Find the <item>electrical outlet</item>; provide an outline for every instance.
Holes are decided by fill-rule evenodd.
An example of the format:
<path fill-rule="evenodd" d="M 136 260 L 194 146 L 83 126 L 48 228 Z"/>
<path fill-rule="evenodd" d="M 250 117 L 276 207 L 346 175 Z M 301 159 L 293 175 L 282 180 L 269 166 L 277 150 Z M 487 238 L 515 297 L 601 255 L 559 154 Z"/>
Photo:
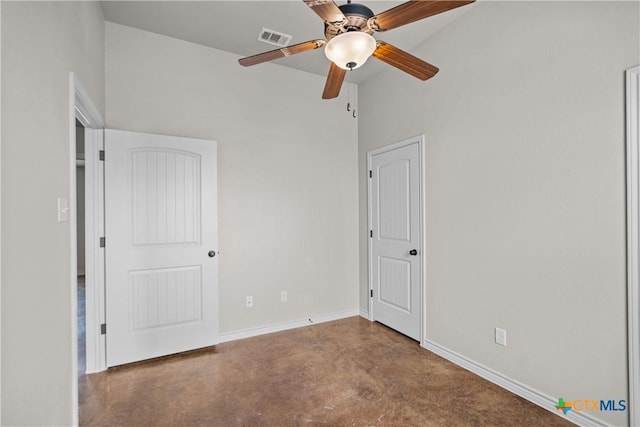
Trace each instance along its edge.
<path fill-rule="evenodd" d="M 506 347 L 507 345 L 507 334 L 506 330 L 499 328 L 495 328 L 495 343 Z"/>
<path fill-rule="evenodd" d="M 246 308 L 252 308 L 253 306 L 253 300 L 252 296 L 246 296 Z"/>
<path fill-rule="evenodd" d="M 286 303 L 288 299 L 287 291 L 282 291 L 281 294 L 281 301 L 282 303 Z"/>

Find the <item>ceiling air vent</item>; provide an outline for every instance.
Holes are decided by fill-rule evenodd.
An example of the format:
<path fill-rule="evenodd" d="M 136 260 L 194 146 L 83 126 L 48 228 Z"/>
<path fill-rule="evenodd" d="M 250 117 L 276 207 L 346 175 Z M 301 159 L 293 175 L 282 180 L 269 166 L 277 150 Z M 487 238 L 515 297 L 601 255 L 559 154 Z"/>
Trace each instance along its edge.
<path fill-rule="evenodd" d="M 263 28 L 258 37 L 258 41 L 259 41 L 274 45 L 281 47 L 287 46 L 291 42 L 292 36 L 272 30 L 265 28 Z"/>

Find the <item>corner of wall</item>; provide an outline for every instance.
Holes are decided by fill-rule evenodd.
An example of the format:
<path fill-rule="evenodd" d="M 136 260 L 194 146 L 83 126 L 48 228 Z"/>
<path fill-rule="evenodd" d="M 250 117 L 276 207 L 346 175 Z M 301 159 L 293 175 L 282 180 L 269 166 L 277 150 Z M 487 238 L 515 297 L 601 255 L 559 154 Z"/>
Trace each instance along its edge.
<path fill-rule="evenodd" d="M 78 415 L 74 414 L 73 357 L 73 317 L 72 272 L 69 268 L 71 255 L 68 233 L 71 223 L 59 224 L 51 210 L 57 197 L 69 197 L 70 182 L 68 153 L 70 116 L 68 75 L 70 71 L 80 76 L 91 94 L 102 103 L 104 96 L 104 22 L 98 2 L 0 2 L 2 30 L 2 112 L 2 147 L 1 218 L 2 222 L 1 247 L 1 292 L 4 297 L 1 314 L 2 340 L 0 344 L 2 425 L 35 425 L 48 424 L 73 425 Z M 35 245 L 50 255 L 38 261 L 38 268 L 29 270 L 23 263 Z M 48 342 L 47 352 L 34 352 L 21 344 L 39 342 Z M 42 169 L 36 175 L 32 173 L 34 165 L 45 165 Z M 48 31 L 46 39 L 40 36 L 38 31 L 45 27 Z M 56 53 L 56 61 L 48 61 L 48 51 Z M 36 96 L 40 102 L 30 102 Z"/>
<path fill-rule="evenodd" d="M 2 208 L 1 193 L 2 195 L 1 186 L 2 188 L 1 171 L 2 145 L 2 137 L 1 133 L 2 125 L 2 118 L 1 101 L 0 103 L 0 426 L 2 423 L 2 380 L 1 382 L 2 374 L 2 341 L 1 339 L 2 335 L 1 331 L 2 327 L 2 297 L 1 299 L 2 291 L 2 243 L 1 216 Z M 2 3 L 0 0 L 0 65 L 2 62 L 1 56 L 2 48 L 2 36 L 1 38 L 2 30 Z M 0 101 L 2 98 L 2 79 L 1 66 L 0 69 Z"/>

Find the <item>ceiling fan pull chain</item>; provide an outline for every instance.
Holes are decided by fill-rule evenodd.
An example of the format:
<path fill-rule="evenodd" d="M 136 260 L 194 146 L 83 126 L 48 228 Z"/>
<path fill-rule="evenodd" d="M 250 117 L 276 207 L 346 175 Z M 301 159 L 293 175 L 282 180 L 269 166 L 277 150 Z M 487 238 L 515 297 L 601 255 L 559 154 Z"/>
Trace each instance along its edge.
<path fill-rule="evenodd" d="M 349 82 L 349 74 L 347 71 L 345 81 L 347 88 L 348 99 L 346 111 L 349 112 L 351 111 L 351 96 Z"/>
<path fill-rule="evenodd" d="M 356 111 L 355 103 L 354 101 L 354 106 L 351 110 L 351 102 L 352 90 L 351 86 L 349 82 L 349 73 L 347 73 L 348 102 L 347 107 L 347 111 L 352 111 L 352 114 L 353 118 L 357 118 Z M 350 71 L 352 72 L 353 68 L 351 67 Z"/>

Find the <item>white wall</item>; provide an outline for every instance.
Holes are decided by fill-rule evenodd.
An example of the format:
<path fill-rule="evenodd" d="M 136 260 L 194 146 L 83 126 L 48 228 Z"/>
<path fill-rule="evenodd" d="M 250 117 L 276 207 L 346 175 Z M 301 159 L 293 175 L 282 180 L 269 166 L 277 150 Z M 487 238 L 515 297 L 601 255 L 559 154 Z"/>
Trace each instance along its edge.
<path fill-rule="evenodd" d="M 2 425 L 71 425 L 73 421 L 72 349 L 72 308 L 70 242 L 70 224 L 56 222 L 56 197 L 70 198 L 69 157 L 69 72 L 73 71 L 100 110 L 104 112 L 104 22 L 99 5 L 95 2 L 12 2 L 2 1 L 2 56 L 2 160 L 1 168 L 2 266 L 2 346 L 1 351 Z"/>
<path fill-rule="evenodd" d="M 360 86 L 360 191 L 361 305 L 366 306 L 366 151 L 418 134 L 425 134 L 426 212 L 426 338 L 556 399 L 627 399 L 625 237 L 624 70 L 640 63 L 639 2 L 487 2 L 476 3 L 471 11 L 411 52 L 440 67 L 440 74 L 424 83 L 391 68 Z M 627 413 L 593 413 L 616 426 L 627 423 Z M 495 326 L 508 330 L 508 348 L 493 344 Z"/>
<path fill-rule="evenodd" d="M 357 123 L 345 110 L 345 96 L 333 101 L 321 100 L 324 78 L 271 64 L 245 68 L 237 63 L 238 56 L 214 49 L 107 22 L 106 34 L 106 121 L 109 128 L 210 139 L 219 143 L 220 326 L 222 334 L 336 313 L 356 312 L 358 308 Z M 254 309 L 243 308 L 246 295 L 254 296 Z M 289 303 L 280 303 L 280 291 L 287 291 Z"/>

